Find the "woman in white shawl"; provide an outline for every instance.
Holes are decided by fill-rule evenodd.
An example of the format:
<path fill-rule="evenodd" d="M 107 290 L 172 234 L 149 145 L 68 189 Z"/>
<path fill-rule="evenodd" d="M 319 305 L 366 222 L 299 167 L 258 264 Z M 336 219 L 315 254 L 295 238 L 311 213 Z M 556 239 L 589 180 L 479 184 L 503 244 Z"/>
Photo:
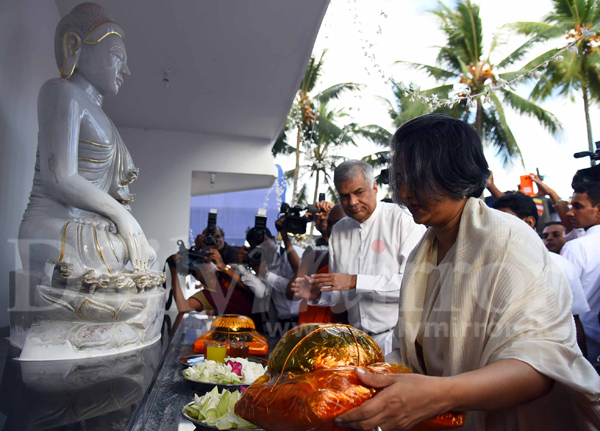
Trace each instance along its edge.
<path fill-rule="evenodd" d="M 399 319 L 395 332 L 395 350 L 386 359 L 390 362 L 401 362 L 416 372 L 412 375 L 384 376 L 371 374 L 356 368 L 361 382 L 381 390 L 374 398 L 335 419 L 339 424 L 357 429 L 406 430 L 429 417 L 451 410 L 467 410 L 466 430 L 600 430 L 600 378 L 578 348 L 571 309 L 572 295 L 566 280 L 560 272 L 553 271 L 553 264 L 543 243 L 533 230 L 516 218 L 489 208 L 478 198 L 484 190 L 489 174 L 480 139 L 474 129 L 462 121 L 436 113 L 408 121 L 392 137 L 391 183 L 396 200 L 411 212 L 416 222 L 428 226 L 428 230 L 409 258 L 401 289 Z"/>

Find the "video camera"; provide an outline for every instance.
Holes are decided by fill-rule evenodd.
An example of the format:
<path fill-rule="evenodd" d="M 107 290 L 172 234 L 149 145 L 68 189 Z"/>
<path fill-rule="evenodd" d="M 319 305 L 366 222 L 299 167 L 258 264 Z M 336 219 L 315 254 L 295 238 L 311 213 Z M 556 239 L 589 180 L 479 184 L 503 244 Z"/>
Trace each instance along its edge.
<path fill-rule="evenodd" d="M 317 214 L 322 211 L 314 204 L 303 207 L 299 205 L 291 206 L 283 201 L 280 208 L 280 216 L 285 214 L 285 218 L 283 221 L 283 230 L 284 230 L 291 234 L 305 234 L 308 222 L 312 221 L 312 217 L 300 214 L 303 210 L 311 214 Z M 319 202 L 325 201 L 325 193 L 319 193 Z"/>
<path fill-rule="evenodd" d="M 572 185 L 573 187 L 576 183 L 595 182 L 600 182 L 600 165 L 593 165 L 589 168 L 583 169 L 579 169 L 573 178 Z M 594 152 L 587 151 L 575 153 L 573 157 L 577 158 L 590 157 L 591 160 L 594 161 L 600 160 L 600 140 L 595 142 L 596 147 L 596 151 Z"/>
<path fill-rule="evenodd" d="M 595 152 L 588 151 L 578 152 L 573 155 L 575 159 L 576 158 L 590 157 L 591 160 L 600 160 L 600 141 L 596 141 L 595 144 L 596 148 Z"/>
<path fill-rule="evenodd" d="M 266 210 L 262 209 L 259 209 L 258 213 L 255 217 L 255 224 L 254 228 L 250 229 L 246 235 L 246 239 L 250 246 L 247 257 L 248 261 L 248 265 L 252 267 L 260 265 L 264 260 L 264 252 L 261 247 L 261 245 L 264 241 L 267 234 L 266 231 L 267 219 L 266 214 Z"/>
<path fill-rule="evenodd" d="M 385 168 L 380 171 L 379 178 L 382 184 L 389 184 L 389 168 Z M 383 152 L 379 154 L 379 159 L 382 164 L 388 164 L 390 157 L 389 152 Z"/>
<path fill-rule="evenodd" d="M 206 231 L 207 233 L 204 238 L 205 245 L 212 246 L 210 247 L 199 247 L 192 245 L 188 250 L 182 240 L 178 240 L 177 244 L 179 247 L 178 255 L 180 256 L 177 263 L 177 272 L 182 275 L 194 274 L 198 270 L 200 265 L 208 262 L 208 252 L 216 243 L 214 236 L 216 229 L 217 213 L 217 209 L 211 209 L 208 216 L 208 221 Z M 170 264 L 174 263 L 171 257 L 166 261 Z"/>

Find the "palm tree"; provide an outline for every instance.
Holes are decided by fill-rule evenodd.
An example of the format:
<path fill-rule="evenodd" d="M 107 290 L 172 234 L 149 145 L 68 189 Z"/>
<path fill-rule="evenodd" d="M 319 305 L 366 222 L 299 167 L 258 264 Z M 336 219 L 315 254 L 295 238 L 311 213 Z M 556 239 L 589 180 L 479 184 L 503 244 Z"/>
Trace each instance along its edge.
<path fill-rule="evenodd" d="M 445 113 L 473 124 L 482 140 L 495 146 L 505 165 L 519 157 L 523 163 L 519 147 L 505 117 L 504 105 L 508 105 L 522 115 L 534 117 L 552 134 L 562 127 L 556 117 L 533 102 L 516 94 L 513 88 L 504 88 L 500 91 L 502 102 L 494 91 L 489 91 L 483 101 L 481 97 L 472 100 L 469 95 L 485 92 L 493 85 L 504 80 L 509 81 L 517 76 L 517 72 L 507 72 L 503 70 L 522 57 L 523 52 L 517 50 L 499 62 L 493 64 L 490 58 L 498 44 L 498 35 L 494 38 L 491 46 L 485 56 L 482 43 L 483 31 L 478 6 L 469 0 L 459 0 L 454 10 L 442 3 L 432 12 L 440 18 L 442 30 L 446 37 L 446 45 L 439 47 L 436 66 L 400 61 L 416 69 L 423 71 L 443 85 L 420 92 L 424 96 L 433 97 L 434 105 L 429 107 L 417 100 L 400 84 L 393 83 L 397 107 L 391 106 L 390 113 L 397 127 L 410 119 L 431 111 Z M 447 104 L 436 104 L 435 99 L 447 99 L 452 97 L 457 103 Z M 459 83 L 460 90 L 454 90 Z"/>
<path fill-rule="evenodd" d="M 319 106 L 325 106 L 330 100 L 338 98 L 343 91 L 354 91 L 359 89 L 359 85 L 352 83 L 344 83 L 336 84 L 316 94 L 312 94 L 322 72 L 324 51 L 318 62 L 313 55 L 310 60 L 301 83 L 297 96 L 296 101 L 292 107 L 290 117 L 294 120 L 294 124 L 287 127 L 295 127 L 297 130 L 297 136 L 295 148 L 296 161 L 293 178 L 293 187 L 292 191 L 293 203 L 297 202 L 297 187 L 300 168 L 300 154 L 303 141 L 311 138 L 311 131 L 315 130 L 315 125 L 321 121 L 326 122 L 326 117 L 318 119 Z M 328 124 L 323 124 L 321 128 L 330 126 Z"/>
<path fill-rule="evenodd" d="M 370 125 L 361 127 L 354 123 L 349 123 L 343 127 L 338 124 L 340 120 L 347 116 L 343 109 L 330 109 L 327 102 L 318 105 L 313 113 L 315 120 L 312 124 L 312 128 L 303 130 L 306 136 L 302 139 L 305 164 L 300 166 L 301 170 L 311 178 L 315 179 L 313 202 L 317 200 L 320 189 L 321 180 L 326 187 L 329 198 L 334 203 L 338 202 L 331 174 L 339 163 L 348 158 L 337 153 L 345 145 L 357 146 L 357 138 L 365 138 L 379 145 L 385 145 L 389 143 L 390 133 L 378 125 Z M 295 202 L 303 206 L 308 202 L 306 183 L 304 183 L 299 192 Z M 293 178 L 295 170 L 291 170 L 285 173 L 288 178 Z M 301 171 L 298 177 L 304 176 Z"/>
<path fill-rule="evenodd" d="M 516 51 L 524 53 L 535 44 L 553 39 L 564 38 L 569 42 L 580 39 L 574 46 L 576 50 L 565 53 L 562 60 L 549 62 L 545 72 L 532 90 L 530 97 L 535 100 L 544 100 L 557 92 L 561 95 L 574 97 L 575 93 L 580 93 L 583 98 L 589 149 L 592 153 L 595 149 L 591 131 L 591 124 L 589 110 L 590 101 L 600 103 L 600 53 L 598 49 L 598 28 L 591 29 L 600 22 L 600 2 L 596 0 L 553 0 L 554 10 L 547 15 L 542 22 L 519 22 L 509 25 L 516 33 L 534 37 Z M 550 50 L 542 54 L 528 64 L 524 68 L 537 66 L 546 62 L 561 49 Z"/>

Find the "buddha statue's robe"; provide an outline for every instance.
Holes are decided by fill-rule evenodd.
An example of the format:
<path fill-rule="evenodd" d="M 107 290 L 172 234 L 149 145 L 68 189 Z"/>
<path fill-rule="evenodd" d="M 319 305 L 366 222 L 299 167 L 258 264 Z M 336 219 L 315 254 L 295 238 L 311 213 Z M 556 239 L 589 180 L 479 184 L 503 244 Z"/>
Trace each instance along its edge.
<path fill-rule="evenodd" d="M 53 260 L 58 264 L 67 264 L 69 269 L 63 272 L 63 278 L 75 279 L 88 273 L 88 278 L 103 275 L 114 275 L 124 270 L 129 260 L 127 246 L 113 222 L 104 216 L 67 205 L 59 201 L 46 190 L 41 177 L 39 148 L 38 149 L 32 190 L 29 203 L 24 215 L 20 230 L 20 238 L 27 240 L 21 242 L 21 256 L 28 256 L 23 263 L 25 268 L 41 273 L 48 259 Z M 134 165 L 131 156 L 113 123 L 109 132 L 105 133 L 94 124 L 82 122 L 78 145 L 78 174 L 108 194 L 127 207 L 136 197 L 129 192 L 128 185 L 137 178 L 138 170 Z M 151 250 L 151 265 L 156 257 L 155 251 Z"/>

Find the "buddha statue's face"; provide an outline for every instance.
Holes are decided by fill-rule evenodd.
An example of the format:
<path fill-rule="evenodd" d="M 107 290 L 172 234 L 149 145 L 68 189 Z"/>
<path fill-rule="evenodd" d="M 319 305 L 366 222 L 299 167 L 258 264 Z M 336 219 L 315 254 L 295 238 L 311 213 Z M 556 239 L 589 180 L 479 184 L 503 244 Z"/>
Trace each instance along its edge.
<path fill-rule="evenodd" d="M 76 68 L 77 72 L 83 76 L 98 92 L 104 96 L 116 95 L 123 82 L 125 76 L 131 75 L 127 63 L 127 55 L 123 39 L 119 36 L 114 34 L 110 34 L 97 44 L 83 44 L 80 58 Z"/>

